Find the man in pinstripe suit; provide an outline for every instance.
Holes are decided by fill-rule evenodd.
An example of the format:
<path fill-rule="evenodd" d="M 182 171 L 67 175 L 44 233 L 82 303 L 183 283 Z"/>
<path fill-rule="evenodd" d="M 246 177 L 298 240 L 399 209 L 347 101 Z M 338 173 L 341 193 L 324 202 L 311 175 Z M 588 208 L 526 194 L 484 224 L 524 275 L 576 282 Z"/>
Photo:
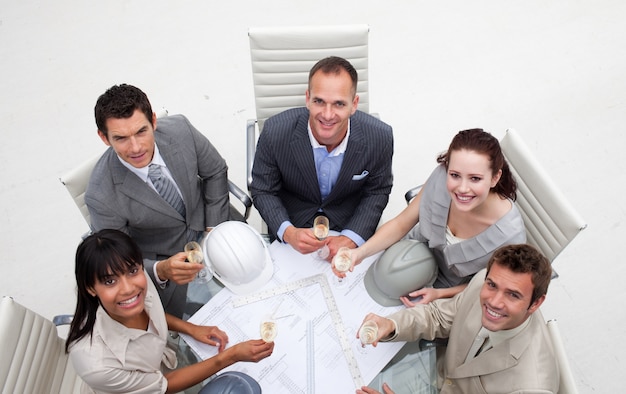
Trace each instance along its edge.
<path fill-rule="evenodd" d="M 393 143 L 392 128 L 378 119 L 357 110 L 359 98 L 356 92 L 358 77 L 355 69 L 347 60 L 337 57 L 329 57 L 319 61 L 310 71 L 305 107 L 287 110 L 268 119 L 258 141 L 252 173 L 251 192 L 255 206 L 268 226 L 271 234 L 302 253 L 312 253 L 327 244 L 330 250 L 329 262 L 340 246 L 355 247 L 363 243 L 375 232 L 392 187 L 392 169 Z M 325 241 L 318 241 L 311 230 L 314 218 L 322 213 L 329 218 L 331 229 L 339 231 L 341 235 L 328 237 Z"/>

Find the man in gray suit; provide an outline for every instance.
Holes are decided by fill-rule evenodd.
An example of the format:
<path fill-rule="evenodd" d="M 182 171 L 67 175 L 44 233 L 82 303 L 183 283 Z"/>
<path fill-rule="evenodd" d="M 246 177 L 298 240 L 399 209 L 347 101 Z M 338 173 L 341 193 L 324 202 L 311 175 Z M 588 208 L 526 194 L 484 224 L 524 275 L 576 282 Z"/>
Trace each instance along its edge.
<path fill-rule="evenodd" d="M 365 242 L 375 232 L 392 187 L 392 169 L 393 143 L 392 128 L 378 119 L 357 110 L 359 97 L 356 93 L 358 77 L 355 69 L 347 60 L 337 57 L 321 59 L 310 71 L 305 108 L 297 108 L 285 111 L 268 119 L 259 138 L 254 161 L 250 189 L 255 206 L 268 226 L 272 235 L 302 253 L 314 252 L 327 244 L 330 250 L 329 262 L 340 247 L 345 246 L 353 248 Z M 339 236 L 329 237 L 324 241 L 317 240 L 311 230 L 314 218 L 322 214 L 329 218 L 331 229 L 341 232 Z"/>
<path fill-rule="evenodd" d="M 372 314 L 367 315 L 365 320 L 374 320 L 379 325 L 378 340 L 383 341 L 415 341 L 420 339 L 449 338 L 444 360 L 439 365 L 440 393 L 557 393 L 559 385 L 559 372 L 547 327 L 539 308 L 545 299 L 552 272 L 549 261 L 535 247 L 525 244 L 503 246 L 494 252 L 486 268 L 476 274 L 464 291 L 451 298 L 435 300 L 429 304 L 417 306 L 397 312 L 385 318 Z M 373 389 L 364 387 L 358 393 L 379 393 Z M 386 383 L 382 388 L 386 394 L 393 393 Z"/>
<path fill-rule="evenodd" d="M 185 311 L 187 284 L 195 278 L 202 265 L 185 263 L 184 245 L 190 241 L 199 239 L 207 227 L 213 227 L 229 218 L 229 201 L 226 163 L 206 137 L 193 127 L 185 117 L 178 115 L 157 120 L 145 93 L 133 86 L 124 84 L 112 87 L 99 97 L 95 107 L 95 115 L 99 138 L 109 147 L 95 166 L 84 197 L 91 216 L 92 231 L 108 228 L 124 231 L 134 239 L 142 250 L 146 268 L 157 288 L 166 312 L 181 317 Z M 178 211 L 160 195 L 149 175 L 150 165 L 159 167 L 162 176 L 173 185 L 172 191 L 183 205 Z"/>

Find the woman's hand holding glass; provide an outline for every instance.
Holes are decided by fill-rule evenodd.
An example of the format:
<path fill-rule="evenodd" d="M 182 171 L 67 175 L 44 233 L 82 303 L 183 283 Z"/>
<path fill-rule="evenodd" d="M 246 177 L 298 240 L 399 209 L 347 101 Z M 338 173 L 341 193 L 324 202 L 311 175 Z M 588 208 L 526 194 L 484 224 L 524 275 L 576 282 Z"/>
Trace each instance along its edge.
<path fill-rule="evenodd" d="M 335 282 L 337 286 L 344 286 L 347 280 L 346 273 L 352 270 L 354 265 L 353 263 L 352 250 L 346 247 L 341 247 L 337 252 L 334 257 L 332 261 L 332 267 L 333 271 L 337 277 Z"/>

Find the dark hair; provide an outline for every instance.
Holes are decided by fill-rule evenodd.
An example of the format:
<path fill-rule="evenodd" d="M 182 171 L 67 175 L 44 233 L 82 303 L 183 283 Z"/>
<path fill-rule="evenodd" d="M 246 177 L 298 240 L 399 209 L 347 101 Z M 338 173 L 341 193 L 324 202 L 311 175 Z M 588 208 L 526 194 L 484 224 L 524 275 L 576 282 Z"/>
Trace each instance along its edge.
<path fill-rule="evenodd" d="M 320 60 L 312 67 L 309 73 L 308 85 L 309 91 L 310 89 L 311 81 L 314 74 L 318 71 L 320 71 L 325 74 L 338 74 L 344 69 L 349 75 L 352 81 L 352 90 L 353 96 L 356 95 L 358 80 L 358 74 L 356 70 L 349 61 L 343 58 L 335 56 L 331 56 Z"/>
<path fill-rule="evenodd" d="M 473 151 L 488 156 L 491 164 L 492 174 L 496 175 L 499 170 L 503 170 L 499 182 L 491 189 L 504 198 L 509 198 L 516 201 L 516 194 L 517 184 L 511 172 L 508 164 L 503 154 L 498 140 L 490 134 L 481 129 L 469 129 L 458 132 L 451 142 L 448 150 L 438 156 L 437 162 L 444 165 L 448 170 L 450 154 L 454 151 L 464 150 L 462 149 Z"/>
<path fill-rule="evenodd" d="M 153 112 L 150 103 L 146 94 L 138 88 L 127 84 L 122 84 L 113 86 L 100 96 L 97 101 L 94 110 L 96 123 L 98 130 L 108 137 L 108 131 L 106 125 L 106 121 L 110 118 L 124 119 L 132 116 L 137 108 L 144 114 L 148 120 L 152 122 Z"/>
<path fill-rule="evenodd" d="M 516 273 L 532 273 L 533 293 L 529 307 L 532 306 L 537 299 L 546 294 L 552 277 L 552 269 L 549 260 L 538 250 L 534 247 L 528 244 L 517 244 L 513 245 L 506 245 L 496 250 L 490 259 L 487 266 L 487 276 L 493 264 L 505 267 Z"/>
<path fill-rule="evenodd" d="M 141 251 L 135 242 L 126 234 L 118 230 L 105 229 L 90 235 L 78 246 L 75 259 L 75 274 L 77 286 L 77 305 L 65 345 L 66 353 L 71 343 L 75 342 L 92 333 L 96 318 L 96 313 L 99 306 L 98 298 L 89 294 L 88 290 L 94 287 L 97 281 L 101 281 L 110 274 L 121 275 L 128 272 L 130 268 L 137 266 L 143 267 L 143 261 Z"/>

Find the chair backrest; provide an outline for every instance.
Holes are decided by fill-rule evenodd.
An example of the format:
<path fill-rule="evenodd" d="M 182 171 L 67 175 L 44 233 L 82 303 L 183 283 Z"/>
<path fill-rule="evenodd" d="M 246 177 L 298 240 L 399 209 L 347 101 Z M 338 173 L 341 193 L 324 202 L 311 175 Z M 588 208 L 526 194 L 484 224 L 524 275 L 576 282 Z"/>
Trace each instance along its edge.
<path fill-rule="evenodd" d="M 358 110 L 369 113 L 368 37 L 370 27 L 365 24 L 347 25 L 272 27 L 252 27 L 248 30 L 255 99 L 256 119 L 247 121 L 247 183 L 251 183 L 251 174 L 256 144 L 256 128 L 261 133 L 265 120 L 269 117 L 288 109 L 305 106 L 305 92 L 308 87 L 308 75 L 310 70 L 317 61 L 329 56 L 339 56 L 348 60 L 354 66 L 358 73 L 357 93 L 359 97 Z"/>
<path fill-rule="evenodd" d="M 516 203 L 522 215 L 527 234 L 527 242 L 535 246 L 552 262 L 556 257 L 586 226 L 585 222 L 571 205 L 536 159 L 528 147 L 514 129 L 508 129 L 500 144 L 509 165 L 518 185 Z M 409 203 L 416 196 L 420 189 L 421 185 L 406 191 L 405 200 Z"/>
<path fill-rule="evenodd" d="M 558 394 L 577 394 L 578 392 L 573 374 L 571 370 L 569 362 L 561 337 L 556 320 L 550 320 L 546 323 L 551 337 L 557 363 L 559 367 L 560 377 L 560 385 Z"/>
<path fill-rule="evenodd" d="M 92 173 L 95 166 L 102 154 L 98 154 L 80 164 L 59 178 L 60 182 L 65 186 L 81 213 L 88 225 L 91 226 L 90 215 L 84 199 L 87 186 Z M 157 113 L 157 117 L 164 117 L 168 115 L 167 109 L 161 108 Z"/>
<path fill-rule="evenodd" d="M 81 380 L 76 374 L 65 351 L 64 340 L 58 336 L 56 326 L 49 320 L 22 306 L 9 297 L 4 296 L 0 302 L 0 393 L 80 393 Z"/>
<path fill-rule="evenodd" d="M 359 109 L 369 113 L 368 77 L 368 24 L 354 25 L 274 27 L 249 27 L 249 38 L 255 97 L 256 115 L 260 131 L 265 119 L 284 110 L 305 105 L 305 92 L 308 86 L 308 74 L 313 65 L 321 59 L 330 56 L 339 56 L 348 60 L 356 68 L 359 78 L 357 93 L 360 97 Z"/>
<path fill-rule="evenodd" d="M 89 212 L 85 202 L 85 193 L 92 172 L 101 154 L 99 154 L 85 161 L 59 178 L 60 182 L 66 187 L 72 198 L 89 226 L 91 225 Z"/>
<path fill-rule="evenodd" d="M 517 194 L 517 204 L 522 214 L 527 233 L 527 242 L 539 248 L 546 257 L 551 261 L 586 227 L 586 223 L 566 199 L 543 168 L 538 162 L 528 147 L 515 130 L 509 128 L 500 143 L 503 152 L 516 179 L 518 187 Z"/>

